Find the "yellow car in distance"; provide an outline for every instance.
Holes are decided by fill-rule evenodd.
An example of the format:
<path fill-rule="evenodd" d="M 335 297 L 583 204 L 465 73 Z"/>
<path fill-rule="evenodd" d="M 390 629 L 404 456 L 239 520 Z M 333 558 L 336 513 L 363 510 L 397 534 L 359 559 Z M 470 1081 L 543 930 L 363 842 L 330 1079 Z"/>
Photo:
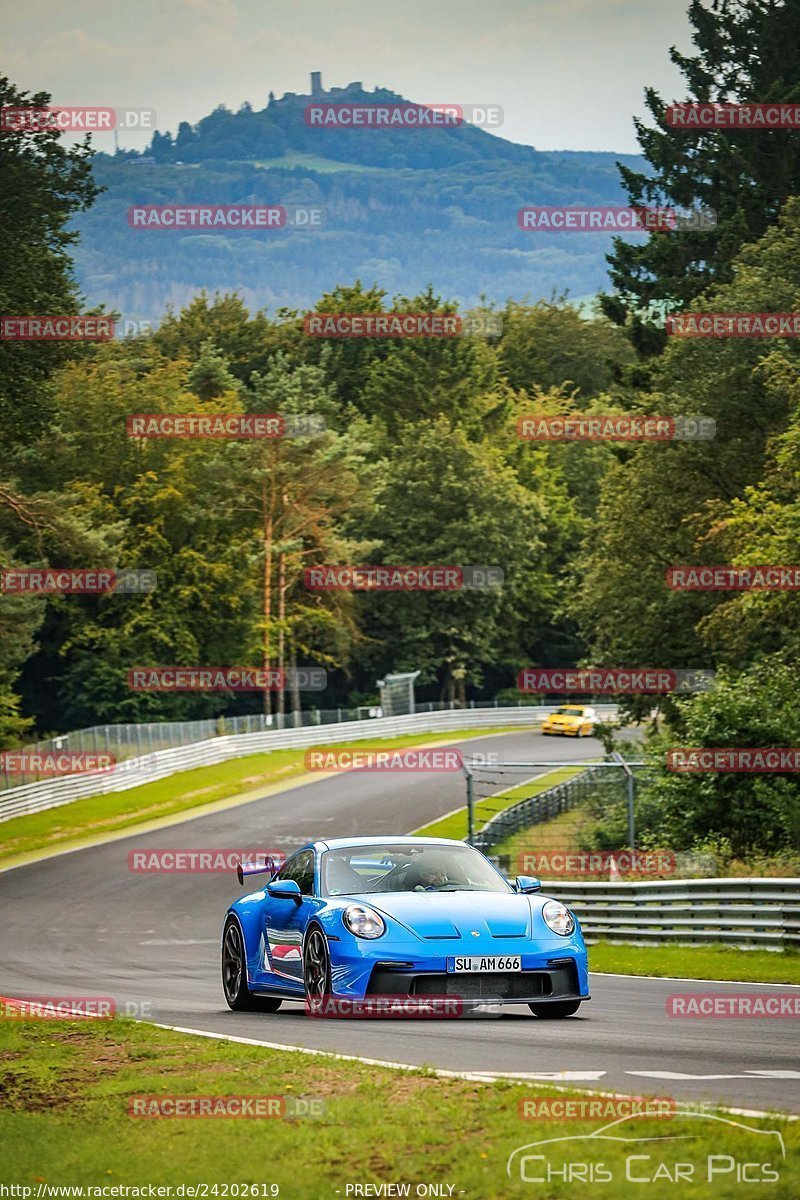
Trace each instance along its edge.
<path fill-rule="evenodd" d="M 566 705 L 558 708 L 544 718 L 541 728 L 542 734 L 581 737 L 592 735 L 596 718 L 596 713 L 594 707 L 579 705 Z"/>

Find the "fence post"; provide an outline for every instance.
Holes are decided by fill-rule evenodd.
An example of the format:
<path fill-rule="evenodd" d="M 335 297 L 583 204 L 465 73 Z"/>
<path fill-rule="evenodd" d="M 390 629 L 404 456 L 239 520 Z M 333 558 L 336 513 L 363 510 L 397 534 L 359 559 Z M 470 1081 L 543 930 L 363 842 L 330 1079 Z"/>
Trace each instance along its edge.
<path fill-rule="evenodd" d="M 468 828 L 467 843 L 473 846 L 475 833 L 474 822 L 474 782 L 472 773 L 468 767 L 464 764 L 463 769 L 466 777 L 467 795 L 467 806 Z"/>
<path fill-rule="evenodd" d="M 629 849 L 635 852 L 635 778 L 633 772 L 620 753 L 615 751 L 613 757 L 624 770 L 626 777 L 627 803 L 628 833 Z"/>

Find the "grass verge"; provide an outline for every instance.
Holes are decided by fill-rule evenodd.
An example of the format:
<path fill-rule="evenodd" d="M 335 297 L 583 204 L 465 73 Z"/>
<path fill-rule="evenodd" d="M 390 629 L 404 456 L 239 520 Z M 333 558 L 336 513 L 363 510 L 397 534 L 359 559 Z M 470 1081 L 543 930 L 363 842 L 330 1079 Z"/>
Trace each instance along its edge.
<path fill-rule="evenodd" d="M 800 984 L 800 953 L 793 951 L 775 952 L 759 950 L 744 950 L 723 945 L 692 946 L 638 946 L 599 942 L 589 946 L 590 968 L 594 971 L 647 976 L 668 976 L 698 979 Z"/>
<path fill-rule="evenodd" d="M 476 801 L 475 808 L 475 827 L 478 832 L 493 816 L 526 798 L 534 796 L 569 779 L 583 768 L 556 768 L 535 780 L 515 787 L 508 790 Z M 462 839 L 467 836 L 467 809 L 464 807 L 414 831 L 416 835 L 425 836 Z M 492 850 L 492 855 L 502 852 L 499 847 Z"/>
<path fill-rule="evenodd" d="M 408 1195 L 424 1195 L 416 1185 L 445 1186 L 439 1194 L 474 1198 L 547 1196 L 549 1200 L 571 1200 L 585 1192 L 564 1176 L 564 1164 L 601 1164 L 615 1199 L 641 1195 L 642 1184 L 626 1182 L 626 1158 L 637 1154 L 635 1175 L 649 1177 L 648 1200 L 673 1199 L 675 1186 L 658 1164 L 690 1163 L 696 1174 L 691 1196 L 724 1198 L 745 1194 L 728 1172 L 705 1182 L 709 1154 L 751 1163 L 770 1161 L 779 1173 L 781 1197 L 800 1194 L 800 1128 L 779 1118 L 713 1121 L 702 1116 L 636 1119 L 613 1132 L 633 1138 L 673 1138 L 665 1143 L 585 1140 L 609 1121 L 609 1100 L 602 1102 L 603 1117 L 586 1120 L 527 1119 L 520 1115 L 520 1101 L 590 1099 L 590 1093 L 438 1078 L 422 1069 L 403 1073 L 370 1065 L 202 1039 L 125 1021 L 0 1021 L 0 1178 L 47 1197 L 39 1185 L 98 1187 L 157 1185 L 221 1185 L 207 1196 L 279 1195 L 280 1200 L 323 1200 L 350 1195 L 380 1195 L 377 1184 L 409 1185 Z M 191 1097 L 283 1097 L 287 1106 L 303 1101 L 322 1113 L 314 1117 L 235 1118 L 137 1117 L 128 1114 L 135 1097 Z M 567 1136 L 581 1139 L 532 1148 L 545 1159 L 527 1162 L 529 1177 L 556 1171 L 545 1188 L 506 1174 L 508 1154 L 527 1144 Z M 786 1159 L 780 1158 L 775 1137 L 749 1131 L 778 1128 L 785 1141 Z"/>
<path fill-rule="evenodd" d="M 306 748 L 272 751 L 181 772 L 159 781 L 126 790 L 87 798 L 49 810 L 12 819 L 1 825 L 0 863 L 45 849 L 57 848 L 166 818 L 236 797 L 255 799 L 270 787 L 279 790 L 281 786 L 306 774 L 304 759 Z M 443 744 L 496 733 L 513 732 L 511 726 L 476 730 L 455 731 L 439 738 L 430 732 L 391 738 L 337 743 L 324 749 L 399 748 L 433 743 Z"/>

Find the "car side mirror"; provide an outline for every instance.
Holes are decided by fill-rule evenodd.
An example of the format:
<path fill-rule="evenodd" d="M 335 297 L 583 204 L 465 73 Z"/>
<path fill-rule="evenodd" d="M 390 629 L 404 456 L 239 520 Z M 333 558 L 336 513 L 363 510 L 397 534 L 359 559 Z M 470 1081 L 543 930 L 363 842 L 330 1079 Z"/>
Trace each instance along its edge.
<path fill-rule="evenodd" d="M 301 902 L 301 892 L 299 886 L 295 880 L 287 879 L 278 879 L 267 884 L 267 894 L 274 898 L 281 899 L 292 900 L 299 905 Z"/>
<path fill-rule="evenodd" d="M 541 890 L 541 882 L 537 877 L 523 876 L 517 876 L 514 885 L 517 892 L 524 894 L 537 892 Z"/>

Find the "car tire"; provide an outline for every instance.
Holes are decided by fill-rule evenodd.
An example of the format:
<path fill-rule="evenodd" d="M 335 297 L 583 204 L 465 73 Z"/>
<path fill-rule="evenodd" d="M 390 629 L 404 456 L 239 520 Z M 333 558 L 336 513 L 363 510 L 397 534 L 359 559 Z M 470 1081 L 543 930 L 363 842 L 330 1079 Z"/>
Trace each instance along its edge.
<path fill-rule="evenodd" d="M 540 1019 L 563 1019 L 574 1015 L 579 1009 L 581 1001 L 566 1001 L 562 1002 L 555 1002 L 543 1004 L 535 1003 L 530 1003 L 529 1007 L 533 1014 Z"/>
<path fill-rule="evenodd" d="M 303 977 L 306 996 L 306 1002 L 310 1014 L 314 1016 L 322 1015 L 325 1005 L 325 998 L 331 995 L 331 970 L 330 957 L 326 939 L 320 927 L 314 924 L 308 932 L 303 949 Z"/>
<path fill-rule="evenodd" d="M 283 1002 L 277 998 L 255 995 L 249 991 L 247 984 L 245 958 L 241 928 L 235 917 L 230 916 L 225 924 L 222 941 L 222 974 L 223 990 L 227 1004 L 233 1011 L 258 1011 L 268 1013 L 277 1011 Z"/>

